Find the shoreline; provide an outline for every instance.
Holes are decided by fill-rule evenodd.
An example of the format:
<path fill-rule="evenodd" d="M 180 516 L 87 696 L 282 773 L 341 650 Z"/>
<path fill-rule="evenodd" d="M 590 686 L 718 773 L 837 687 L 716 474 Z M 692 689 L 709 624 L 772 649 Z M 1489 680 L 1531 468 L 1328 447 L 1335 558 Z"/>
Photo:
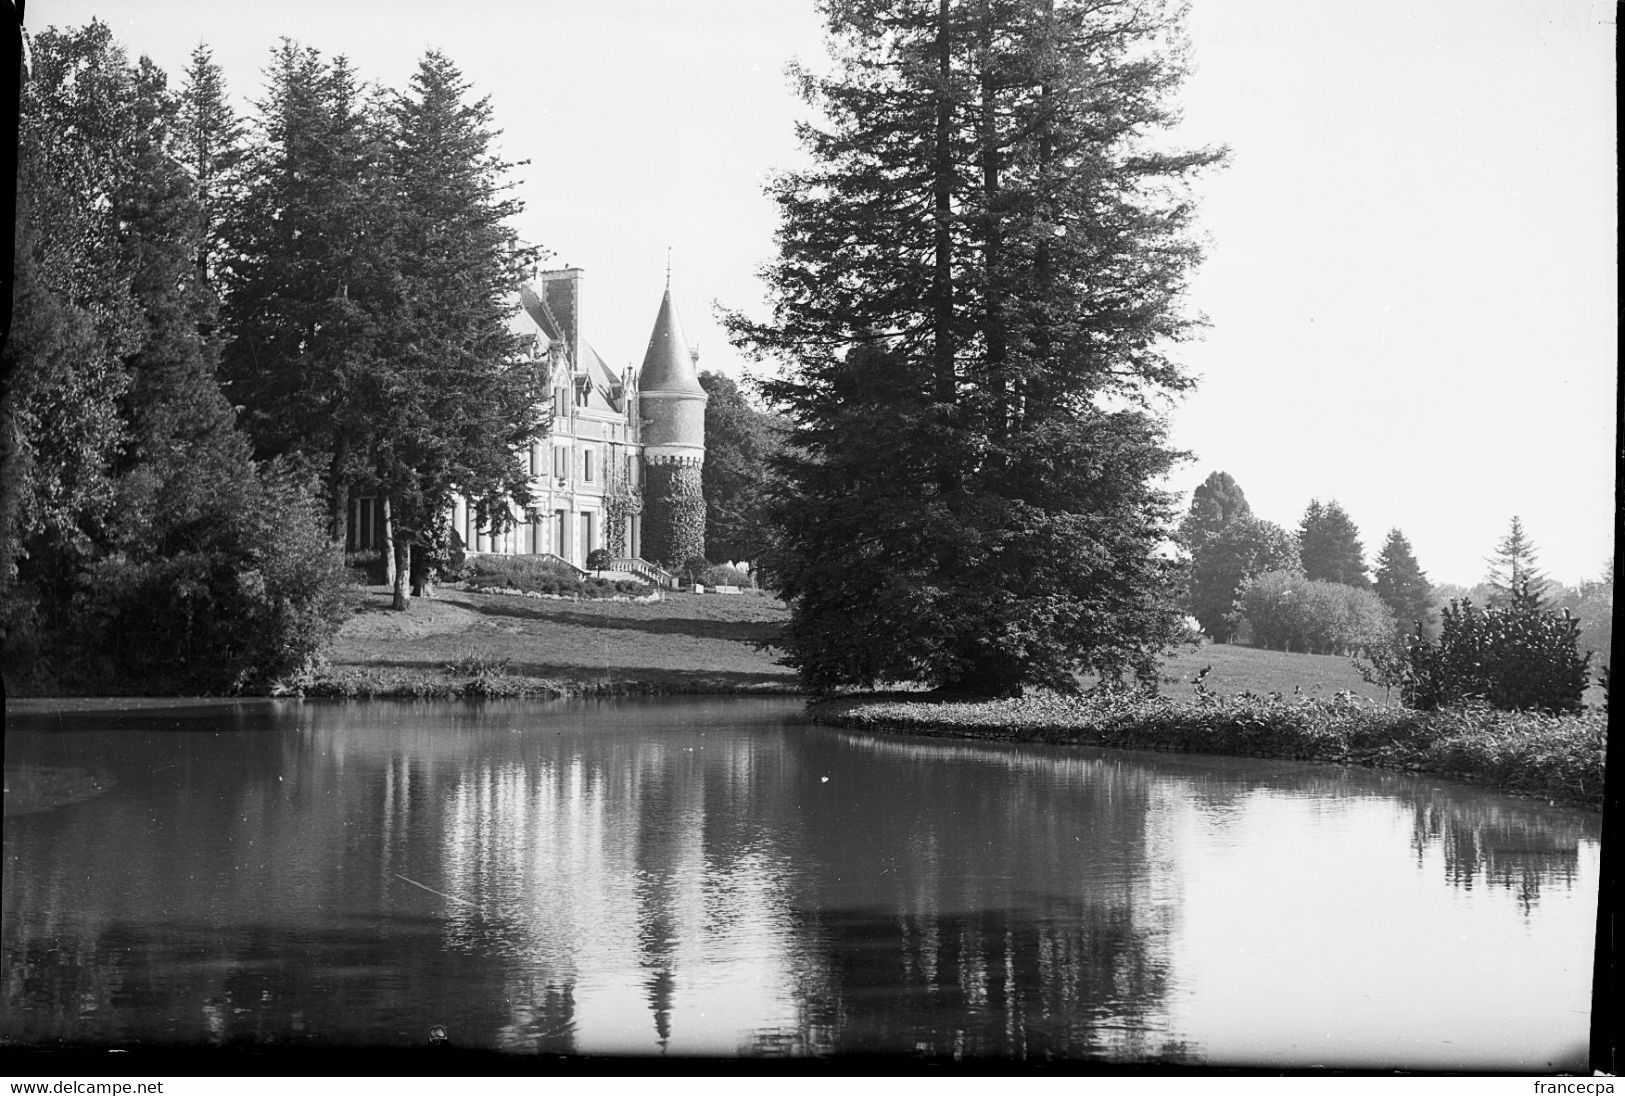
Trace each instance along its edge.
<path fill-rule="evenodd" d="M 1608 714 L 1593 709 L 1572 717 L 1478 709 L 1423 712 L 1348 699 L 1285 701 L 1222 697 L 1180 705 L 1166 698 L 1032 696 L 1017 700 L 965 701 L 904 694 L 871 694 L 812 700 L 808 706 L 810 719 L 821 725 L 880 733 L 1233 756 L 1348 765 L 1436 776 L 1519 797 L 1545 799 L 1553 804 L 1601 811 Z"/>

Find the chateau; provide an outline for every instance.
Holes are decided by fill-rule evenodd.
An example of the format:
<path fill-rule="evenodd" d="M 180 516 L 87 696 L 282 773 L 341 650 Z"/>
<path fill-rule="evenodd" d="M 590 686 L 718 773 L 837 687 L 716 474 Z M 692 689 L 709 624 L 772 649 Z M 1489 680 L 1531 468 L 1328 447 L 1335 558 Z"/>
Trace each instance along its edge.
<path fill-rule="evenodd" d="M 536 359 L 550 378 L 552 422 L 547 434 L 526 453 L 533 503 L 504 533 L 480 528 L 472 508 L 460 497 L 453 502 L 452 526 L 470 553 L 556 555 L 581 568 L 592 550 L 606 548 L 620 569 L 643 573 L 642 560 L 674 569 L 705 550 L 705 505 L 701 491 L 706 395 L 697 378 L 697 354 L 690 352 L 667 282 L 640 370 L 616 373 L 584 338 L 582 269 L 542 271 L 537 282 L 521 289 L 522 322 L 535 335 Z M 359 499 L 351 504 L 351 549 L 382 547 L 382 510 L 377 500 Z"/>

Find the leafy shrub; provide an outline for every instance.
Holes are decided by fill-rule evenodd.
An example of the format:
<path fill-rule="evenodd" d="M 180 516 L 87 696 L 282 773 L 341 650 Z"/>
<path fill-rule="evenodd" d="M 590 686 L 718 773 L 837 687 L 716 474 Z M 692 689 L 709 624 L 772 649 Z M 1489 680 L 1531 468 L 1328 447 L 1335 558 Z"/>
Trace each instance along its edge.
<path fill-rule="evenodd" d="M 680 572 L 685 582 L 690 584 L 702 581 L 702 576 L 713 566 L 705 557 L 698 555 L 691 555 L 683 561 Z"/>
<path fill-rule="evenodd" d="M 1242 586 L 1241 606 L 1246 625 L 1244 636 L 1254 645 L 1287 651 L 1322 654 L 1354 654 L 1385 642 L 1395 630 L 1391 615 L 1373 591 L 1339 583 L 1308 580 L 1301 572 L 1271 571 L 1249 580 Z"/>
<path fill-rule="evenodd" d="M 707 586 L 728 585 L 748 587 L 752 584 L 749 576 L 733 567 L 726 565 L 714 565 L 706 568 L 698 574 L 697 581 Z"/>
<path fill-rule="evenodd" d="M 141 684 L 143 692 L 237 693 L 302 671 L 352 608 L 355 588 L 325 534 L 324 518 L 310 485 L 275 464 L 238 483 L 217 485 L 220 491 L 184 523 L 172 528 L 162 556 L 115 555 L 91 565 L 80 583 L 85 650 L 98 653 L 111 674 Z"/>
<path fill-rule="evenodd" d="M 1436 643 L 1414 636 L 1408 646 L 1410 669 L 1401 692 L 1405 705 L 1425 710 L 1477 702 L 1502 710 L 1579 711 L 1587 684 L 1591 653 L 1581 654 L 1578 648 L 1580 622 L 1565 609 L 1561 615 L 1535 607 L 1531 599 L 1515 597 L 1508 606 L 1479 609 L 1468 600 L 1454 601 L 1441 612 L 1440 634 Z"/>
<path fill-rule="evenodd" d="M 597 548 L 588 553 L 585 566 L 590 570 L 601 571 L 609 568 L 612 560 L 611 554 L 607 549 Z"/>

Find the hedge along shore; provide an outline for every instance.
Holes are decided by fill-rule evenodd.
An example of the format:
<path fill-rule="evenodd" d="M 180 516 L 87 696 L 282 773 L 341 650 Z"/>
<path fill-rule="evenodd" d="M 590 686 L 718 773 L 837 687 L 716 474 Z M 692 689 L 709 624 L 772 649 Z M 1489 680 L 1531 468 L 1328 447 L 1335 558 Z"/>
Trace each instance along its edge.
<path fill-rule="evenodd" d="M 1338 763 L 1426 773 L 1567 805 L 1602 809 L 1607 713 L 1592 708 L 1579 715 L 1557 716 L 1479 708 L 1422 712 L 1351 698 L 1288 700 L 1208 696 L 1180 704 L 1164 697 L 1039 695 L 1007 700 L 961 701 L 897 694 L 825 698 L 810 703 L 810 715 L 818 723 L 867 731 L 1205 753 Z"/>

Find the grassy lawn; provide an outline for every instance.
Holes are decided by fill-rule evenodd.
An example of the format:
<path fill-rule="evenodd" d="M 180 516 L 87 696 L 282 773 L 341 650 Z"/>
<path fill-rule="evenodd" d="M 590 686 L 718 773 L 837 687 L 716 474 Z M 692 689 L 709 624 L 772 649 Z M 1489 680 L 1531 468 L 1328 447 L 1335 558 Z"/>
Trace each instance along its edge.
<path fill-rule="evenodd" d="M 541 695 L 654 691 L 700 692 L 785 691 L 795 688 L 795 675 L 756 644 L 775 635 L 788 613 L 781 602 L 764 594 L 716 595 L 673 594 L 653 602 L 537 598 L 442 587 L 435 599 L 415 599 L 408 613 L 392 612 L 387 589 L 367 588 L 360 611 L 346 623 L 326 653 L 327 665 L 307 692 L 347 695 L 441 695 L 466 691 L 476 679 L 486 684 L 471 691 Z"/>
<path fill-rule="evenodd" d="M 1351 657 L 1292 653 L 1226 644 L 1214 644 L 1196 648 L 1182 648 L 1170 654 L 1163 663 L 1160 694 L 1176 701 L 1194 697 L 1193 678 L 1205 667 L 1211 667 L 1204 684 L 1211 693 L 1228 696 L 1249 692 L 1263 696 L 1276 691 L 1292 699 L 1295 687 L 1306 697 L 1329 698 L 1343 690 L 1371 700 L 1385 701 L 1385 689 L 1362 681 Z M 1398 703 L 1397 690 L 1391 702 Z"/>
<path fill-rule="evenodd" d="M 776 662 L 777 652 L 756 645 L 775 636 L 789 614 L 783 603 L 765 594 L 715 595 L 671 594 L 658 601 L 536 598 L 443 586 L 435 599 L 416 599 L 409 613 L 391 612 L 385 587 L 367 588 L 360 611 L 346 623 L 326 653 L 328 665 L 306 692 L 346 695 L 442 695 L 465 691 L 472 680 L 486 683 L 474 690 L 551 695 L 562 693 L 791 691 L 797 687 L 794 673 Z M 1328 698 L 1345 691 L 1367 700 L 1397 705 L 1399 697 L 1362 681 L 1350 657 L 1279 652 L 1232 645 L 1211 645 L 1172 651 L 1162 664 L 1160 694 L 1178 704 L 1196 700 L 1192 679 L 1207 666 L 1206 688 L 1212 694 Z M 1592 688 L 1586 702 L 1602 704 L 1601 689 Z"/>
<path fill-rule="evenodd" d="M 1211 667 L 1204 684 L 1208 690 L 1217 695 L 1234 696 L 1249 692 L 1262 697 L 1278 691 L 1286 699 L 1293 699 L 1296 685 L 1304 698 L 1330 698 L 1343 691 L 1373 701 L 1399 706 L 1399 689 L 1394 689 L 1389 697 L 1383 687 L 1363 682 L 1352 657 L 1291 653 L 1218 643 L 1195 649 L 1184 648 L 1171 653 L 1162 664 L 1160 695 L 1175 701 L 1191 700 L 1195 695 L 1192 679 L 1205 667 Z M 1582 697 L 1586 705 L 1601 708 L 1607 701 L 1602 687 L 1592 684 Z"/>

